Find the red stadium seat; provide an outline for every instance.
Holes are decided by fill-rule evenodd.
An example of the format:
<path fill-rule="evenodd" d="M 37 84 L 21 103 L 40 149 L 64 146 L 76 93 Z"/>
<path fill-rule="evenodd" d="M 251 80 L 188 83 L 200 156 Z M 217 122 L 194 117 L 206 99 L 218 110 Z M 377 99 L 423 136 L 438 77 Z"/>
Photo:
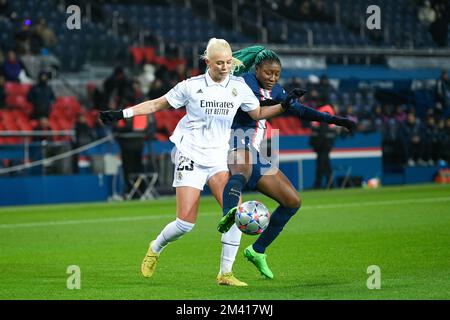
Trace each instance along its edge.
<path fill-rule="evenodd" d="M 171 71 L 175 70 L 178 65 L 182 64 L 186 65 L 187 64 L 186 60 L 182 58 L 177 58 L 179 59 L 175 59 L 167 60 L 166 66 L 169 71 Z"/>
<path fill-rule="evenodd" d="M 11 107 L 20 109 L 20 110 L 24 111 L 27 115 L 31 114 L 33 107 L 31 103 L 29 103 L 26 97 L 22 95 L 8 95 L 6 99 L 6 104 Z"/>
<path fill-rule="evenodd" d="M 96 122 L 97 122 L 98 116 L 98 111 L 96 110 L 93 110 L 85 112 L 86 121 L 89 127 L 93 128 L 94 127 Z"/>
<path fill-rule="evenodd" d="M 130 47 L 129 50 L 133 58 L 133 61 L 135 65 L 138 65 L 142 63 L 145 57 L 145 53 L 142 47 Z"/>
<path fill-rule="evenodd" d="M 32 84 L 24 84 L 13 82 L 6 82 L 5 85 L 5 89 L 6 95 L 19 95 L 26 96 L 31 88 L 32 86 Z"/>
<path fill-rule="evenodd" d="M 9 110 L 5 110 L 5 111 L 0 112 L 0 120 L 2 120 L 4 124 L 7 123 L 15 122 L 15 118 L 13 112 Z"/>
<path fill-rule="evenodd" d="M 22 121 L 18 122 L 19 129 L 22 131 L 32 131 L 33 129 L 30 123 L 30 122 L 29 122 Z"/>
<path fill-rule="evenodd" d="M 145 62 L 148 63 L 153 63 L 156 55 L 155 54 L 155 49 L 152 47 L 146 47 L 142 48 L 142 50 L 145 58 Z"/>
<path fill-rule="evenodd" d="M 74 120 L 75 118 L 78 113 L 82 111 L 82 108 L 76 97 L 72 96 L 61 96 L 56 98 L 56 100 L 52 106 L 52 113 L 55 112 L 59 117 L 63 117 L 69 120 L 75 121 Z"/>
<path fill-rule="evenodd" d="M 164 57 L 160 56 L 155 56 L 154 59 L 155 64 L 167 67 L 168 65 L 168 59 Z"/>
<path fill-rule="evenodd" d="M 309 131 L 305 131 L 301 124 L 301 122 L 297 117 L 291 116 L 289 117 L 283 117 L 275 118 L 271 120 L 271 123 L 274 129 L 279 129 L 280 131 L 280 135 L 300 135 L 305 134 Z"/>
<path fill-rule="evenodd" d="M 8 121 L 10 122 L 5 122 L 3 123 L 5 128 L 5 130 L 10 131 L 19 131 L 20 129 L 18 125 L 17 125 L 15 121 L 14 122 Z"/>

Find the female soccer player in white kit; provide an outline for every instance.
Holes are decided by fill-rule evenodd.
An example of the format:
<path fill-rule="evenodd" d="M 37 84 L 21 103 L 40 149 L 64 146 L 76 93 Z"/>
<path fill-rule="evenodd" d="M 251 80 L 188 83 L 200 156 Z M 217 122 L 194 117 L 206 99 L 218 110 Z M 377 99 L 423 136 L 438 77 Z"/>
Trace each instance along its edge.
<path fill-rule="evenodd" d="M 258 100 L 242 78 L 230 75 L 234 67 L 239 67 L 240 61 L 232 57 L 232 51 L 228 42 L 222 39 L 211 38 L 208 44 L 204 56 L 207 67 L 205 74 L 185 80 L 179 83 L 165 95 L 159 98 L 147 101 L 123 110 L 101 112 L 100 117 L 105 122 L 114 121 L 135 116 L 148 114 L 171 107 L 176 108 L 186 106 L 186 114 L 180 121 L 170 139 L 176 146 L 174 178 L 173 185 L 176 189 L 176 220 L 168 224 L 151 243 L 141 266 L 141 271 L 144 277 L 151 277 L 154 272 L 161 252 L 169 244 L 193 229 L 196 221 L 201 191 L 206 183 L 221 206 L 223 189 L 229 178 L 227 159 L 232 122 L 239 107 L 255 120 L 270 118 L 281 113 L 296 98 L 295 93 L 283 104 L 261 108 Z M 222 238 L 222 252 L 221 269 L 217 278 L 218 285 L 246 286 L 247 284 L 235 278 L 231 270 L 239 245 L 241 233 L 237 228 L 231 228 Z"/>

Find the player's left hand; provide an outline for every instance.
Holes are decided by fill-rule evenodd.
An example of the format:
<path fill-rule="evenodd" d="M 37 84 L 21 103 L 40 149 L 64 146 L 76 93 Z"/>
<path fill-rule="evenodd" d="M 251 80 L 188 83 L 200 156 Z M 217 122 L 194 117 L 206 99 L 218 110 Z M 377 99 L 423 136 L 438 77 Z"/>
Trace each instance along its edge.
<path fill-rule="evenodd" d="M 104 111 L 100 111 L 99 116 L 103 123 L 107 124 L 109 123 L 118 121 L 124 118 L 123 112 L 122 109 L 118 109 L 120 110 L 112 110 Z"/>
<path fill-rule="evenodd" d="M 308 92 L 305 90 L 300 88 L 296 88 L 289 92 L 289 93 L 281 104 L 284 110 L 285 109 L 286 110 L 287 109 L 294 103 L 298 101 L 298 99 L 305 95 Z"/>
<path fill-rule="evenodd" d="M 346 128 L 348 131 L 352 132 L 356 127 L 356 122 L 348 118 L 343 117 L 339 116 L 334 116 L 333 115 L 331 124 L 332 123 L 339 126 Z"/>

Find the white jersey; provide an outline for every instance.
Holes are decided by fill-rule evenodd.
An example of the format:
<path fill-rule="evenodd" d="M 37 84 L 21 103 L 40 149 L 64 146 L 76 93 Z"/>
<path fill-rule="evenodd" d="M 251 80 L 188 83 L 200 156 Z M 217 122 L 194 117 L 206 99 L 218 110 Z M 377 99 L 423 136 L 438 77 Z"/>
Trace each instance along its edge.
<path fill-rule="evenodd" d="M 169 91 L 165 96 L 170 105 L 175 108 L 186 106 L 186 114 L 179 122 L 170 139 L 182 153 L 190 157 L 195 163 L 205 166 L 214 166 L 226 162 L 232 123 L 235 115 L 239 107 L 246 112 L 259 108 L 259 101 L 245 82 L 243 78 L 230 75 L 221 83 L 213 82 L 207 70 L 205 74 L 182 81 Z"/>

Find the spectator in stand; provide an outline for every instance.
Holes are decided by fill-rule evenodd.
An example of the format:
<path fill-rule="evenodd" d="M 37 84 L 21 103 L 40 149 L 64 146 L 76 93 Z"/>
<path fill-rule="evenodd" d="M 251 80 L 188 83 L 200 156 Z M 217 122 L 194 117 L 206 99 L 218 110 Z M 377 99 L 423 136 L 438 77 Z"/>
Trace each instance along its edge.
<path fill-rule="evenodd" d="M 292 77 L 291 79 L 284 87 L 286 91 L 286 92 L 290 92 L 292 89 L 301 87 L 302 88 L 306 87 L 306 86 L 299 77 Z"/>
<path fill-rule="evenodd" d="M 331 187 L 333 177 L 331 164 L 330 157 L 330 153 L 334 145 L 335 140 L 337 132 L 337 130 L 334 126 L 330 126 L 329 124 L 324 122 L 320 122 L 313 125 L 309 142 L 315 152 L 317 156 L 314 189 L 318 189 L 322 188 L 322 182 L 324 175 L 326 178 L 326 186 L 327 188 Z"/>
<path fill-rule="evenodd" d="M 131 86 L 131 88 L 129 96 L 128 101 L 130 105 L 135 105 L 140 103 L 146 100 L 146 98 L 142 92 L 140 84 L 138 80 L 133 80 Z"/>
<path fill-rule="evenodd" d="M 404 156 L 402 140 L 400 138 L 400 131 L 401 123 L 396 122 L 394 118 L 383 115 L 384 119 L 382 122 L 381 132 L 382 136 L 383 163 L 385 165 L 402 165 L 404 162 Z"/>
<path fill-rule="evenodd" d="M 424 141 L 423 132 L 423 128 L 421 124 L 419 119 L 417 119 L 415 113 L 410 111 L 407 115 L 406 121 L 401 124 L 400 129 L 400 138 L 402 145 L 404 158 L 408 166 L 413 166 L 417 163 L 421 165 L 425 165 L 423 158 Z"/>
<path fill-rule="evenodd" d="M 147 95 L 149 91 L 151 83 L 155 80 L 155 67 L 151 64 L 145 64 L 143 67 L 143 71 L 138 77 L 138 79 L 140 83 L 143 94 Z"/>
<path fill-rule="evenodd" d="M 0 0 L 0 20 L 3 18 L 11 19 L 12 20 L 16 18 L 17 16 L 17 15 L 12 9 L 9 4 L 9 1 L 7 0 Z"/>
<path fill-rule="evenodd" d="M 49 28 L 44 18 L 40 18 L 38 22 L 35 27 L 35 31 L 37 35 L 41 38 L 43 46 L 46 48 L 51 48 L 55 47 L 57 43 L 57 39 L 55 34 L 52 29 Z"/>
<path fill-rule="evenodd" d="M 32 54 L 39 54 L 40 50 L 42 46 L 42 42 L 41 38 L 37 35 L 35 31 L 31 29 L 30 25 L 32 20 L 26 19 L 22 25 L 21 29 L 15 34 L 15 39 L 18 53 L 23 55 Z"/>
<path fill-rule="evenodd" d="M 74 128 L 75 133 L 74 140 L 72 143 L 72 148 L 74 149 L 90 143 L 96 140 L 95 132 L 87 123 L 85 114 L 81 113 L 77 114 L 77 119 L 75 123 Z M 72 158 L 73 170 L 74 174 L 79 172 L 78 162 L 80 153 L 76 153 Z"/>
<path fill-rule="evenodd" d="M 322 0 L 313 0 L 311 4 L 311 15 L 314 19 L 316 21 L 326 21 L 327 17 L 326 18 L 325 6 Z"/>
<path fill-rule="evenodd" d="M 370 114 L 369 122 L 370 122 L 368 131 L 371 132 L 378 132 L 382 133 L 384 129 L 385 121 L 383 114 L 381 105 L 376 105 L 372 108 L 372 112 Z"/>
<path fill-rule="evenodd" d="M 424 127 L 424 160 L 428 162 L 429 165 L 435 165 L 441 157 L 441 152 L 439 144 L 440 132 L 438 127 L 436 124 L 435 119 L 433 114 L 429 114 L 426 118 L 426 121 Z"/>
<path fill-rule="evenodd" d="M 296 10 L 294 0 L 283 0 L 278 10 L 280 14 L 286 17 L 291 17 Z"/>
<path fill-rule="evenodd" d="M 170 71 L 171 87 L 172 85 L 174 86 L 179 82 L 184 80 L 188 78 L 188 72 L 187 67 L 185 63 L 180 63 L 176 65 L 175 69 L 171 72 Z"/>
<path fill-rule="evenodd" d="M 151 85 L 148 94 L 148 98 L 150 99 L 154 99 L 159 97 L 163 95 L 167 92 L 167 87 L 166 89 L 163 82 L 161 78 L 156 78 Z"/>
<path fill-rule="evenodd" d="M 90 82 L 87 86 L 87 97 L 89 102 L 88 104 L 88 108 L 92 110 L 96 110 L 100 109 L 103 105 L 103 100 L 102 93 L 99 89 L 96 84 Z"/>
<path fill-rule="evenodd" d="M 352 121 L 357 122 L 358 122 L 358 118 L 354 111 L 353 105 L 348 105 L 345 110 L 342 114 L 342 116 L 350 118 Z"/>
<path fill-rule="evenodd" d="M 39 118 L 39 121 L 37 125 L 33 130 L 34 131 L 51 131 L 52 129 L 49 122 L 49 119 L 45 117 L 41 117 L 43 118 Z M 40 141 L 49 141 L 53 138 L 52 137 L 51 135 L 41 135 L 39 136 L 33 136 L 32 140 L 35 142 Z"/>
<path fill-rule="evenodd" d="M 55 95 L 52 88 L 48 85 L 49 75 L 46 71 L 41 71 L 39 74 L 38 83 L 34 85 L 31 89 L 28 94 L 28 100 L 33 106 L 32 119 L 38 119 L 43 117 L 48 118 L 51 110 L 49 109 L 55 100 Z"/>
<path fill-rule="evenodd" d="M 432 7 L 430 1 L 426 0 L 424 3 L 424 5 L 419 8 L 418 13 L 418 18 L 422 24 L 423 24 L 428 27 L 433 23 L 435 22 L 436 18 L 436 13 L 434 9 Z"/>
<path fill-rule="evenodd" d="M 299 11 L 299 17 L 298 17 L 300 21 L 311 21 L 312 18 L 311 13 L 311 5 L 309 1 L 304 1 L 300 4 Z"/>
<path fill-rule="evenodd" d="M 446 47 L 447 45 L 448 29 L 448 25 L 450 21 L 450 7 L 447 0 L 434 0 L 434 4 L 433 7 L 436 13 L 436 18 L 434 22 L 430 24 L 429 30 L 432 35 L 434 42 L 440 47 Z"/>
<path fill-rule="evenodd" d="M 103 86 L 104 88 L 105 101 L 104 105 L 109 105 L 109 101 L 112 99 L 115 101 L 116 105 L 126 105 L 127 92 L 129 89 L 130 85 L 123 68 L 119 66 L 114 69 L 113 74 L 108 77 L 105 81 Z"/>
<path fill-rule="evenodd" d="M 370 132 L 374 130 L 372 124 L 372 120 L 373 112 L 371 107 L 367 105 L 361 105 L 356 115 L 359 121 L 359 130 L 363 132 Z"/>
<path fill-rule="evenodd" d="M 4 62 L 2 67 L 3 73 L 4 76 L 6 81 L 16 82 L 20 82 L 20 74 L 23 70 L 23 66 L 21 62 L 17 57 L 15 52 L 13 50 L 9 50 L 7 54 L 7 58 Z"/>
<path fill-rule="evenodd" d="M 405 121 L 406 120 L 406 116 L 405 107 L 402 105 L 396 105 L 395 108 L 393 115 L 394 119 L 399 123 L 401 123 Z"/>
<path fill-rule="evenodd" d="M 442 70 L 439 78 L 436 83 L 436 112 L 438 117 L 444 117 L 446 118 L 450 116 L 450 82 L 448 77 L 448 73 L 446 70 Z"/>
<path fill-rule="evenodd" d="M 318 93 L 320 98 L 325 101 L 329 101 L 330 93 L 331 93 L 335 90 L 334 89 L 330 83 L 328 78 L 326 75 L 322 75 L 320 78 L 320 80 L 318 86 Z"/>
<path fill-rule="evenodd" d="M 442 121 L 443 125 L 440 131 L 440 136 L 439 147 L 441 159 L 438 160 L 443 160 L 445 165 L 450 164 L 450 117 Z"/>
<path fill-rule="evenodd" d="M 6 107 L 6 102 L 5 83 L 5 79 L 3 75 L 1 73 L 0 76 L 0 109 L 2 109 Z"/>

